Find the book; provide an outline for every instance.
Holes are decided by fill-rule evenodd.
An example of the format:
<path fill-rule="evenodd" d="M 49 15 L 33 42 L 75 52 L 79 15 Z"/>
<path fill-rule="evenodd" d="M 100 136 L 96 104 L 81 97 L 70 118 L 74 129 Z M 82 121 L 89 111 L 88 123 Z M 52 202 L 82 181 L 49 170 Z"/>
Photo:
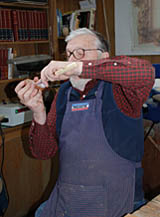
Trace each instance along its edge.
<path fill-rule="evenodd" d="M 13 64 L 8 64 L 8 79 L 12 79 L 13 77 Z M 13 48 L 8 48 L 8 59 L 7 57 L 8 60 L 13 59 Z"/>
<path fill-rule="evenodd" d="M 32 11 L 27 11 L 27 25 L 28 39 L 29 41 L 33 39 L 33 35 L 32 30 L 33 32 L 32 27 L 32 16 L 31 15 Z"/>
<path fill-rule="evenodd" d="M 43 40 L 48 40 L 48 26 L 47 17 L 47 13 L 44 11 L 42 11 L 42 15 L 43 23 L 42 21 L 43 25 L 42 27 L 43 31 Z"/>
<path fill-rule="evenodd" d="M 24 40 L 27 41 L 28 41 L 29 37 L 28 36 L 28 29 L 27 16 L 27 11 L 25 10 L 23 10 L 21 15 L 23 19 L 22 23 L 23 21 L 23 30 Z"/>
<path fill-rule="evenodd" d="M 21 11 L 19 10 L 17 10 L 17 17 L 18 31 L 18 40 L 21 41 L 23 40 L 23 34 L 22 26 L 21 22 L 22 24 L 21 15 Z"/>
<path fill-rule="evenodd" d="M 0 51 L 0 60 L 1 58 L 0 67 L 1 75 L 0 79 L 3 80 L 9 79 L 8 78 L 8 66 L 7 62 L 8 58 L 8 49 L 6 48 L 1 48 Z"/>
<path fill-rule="evenodd" d="M 35 12 L 37 13 L 37 40 L 41 40 L 41 24 L 40 15 L 40 11 Z"/>
<path fill-rule="evenodd" d="M 18 41 L 19 40 L 18 25 L 17 10 L 12 10 L 12 23 L 13 29 L 14 41 Z"/>
<path fill-rule="evenodd" d="M 59 38 L 62 34 L 62 14 L 60 10 L 60 9 L 57 8 L 56 10 L 57 22 L 57 35 Z"/>
<path fill-rule="evenodd" d="M 4 40 L 3 39 L 3 29 L 2 16 L 2 9 L 0 9 L 0 41 Z"/>

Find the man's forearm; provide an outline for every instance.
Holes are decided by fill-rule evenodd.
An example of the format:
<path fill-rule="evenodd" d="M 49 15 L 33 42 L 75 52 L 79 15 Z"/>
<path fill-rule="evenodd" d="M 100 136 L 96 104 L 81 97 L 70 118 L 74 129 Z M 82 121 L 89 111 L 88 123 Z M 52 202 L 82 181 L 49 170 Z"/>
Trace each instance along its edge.
<path fill-rule="evenodd" d="M 44 125 L 46 121 L 46 110 L 44 109 L 45 110 L 40 113 L 35 113 L 34 111 L 33 115 L 33 119 L 35 120 L 35 122 L 41 125 Z"/>
<path fill-rule="evenodd" d="M 102 59 L 97 61 L 84 61 L 83 68 L 83 72 L 80 77 L 86 78 L 99 79 L 126 86 L 132 86 L 130 85 L 139 86 L 139 84 L 145 83 L 147 80 L 147 83 L 152 83 L 153 85 L 154 77 L 154 69 L 150 63 L 148 61 L 135 58 L 132 58 L 124 56 L 120 56 L 118 57 Z"/>

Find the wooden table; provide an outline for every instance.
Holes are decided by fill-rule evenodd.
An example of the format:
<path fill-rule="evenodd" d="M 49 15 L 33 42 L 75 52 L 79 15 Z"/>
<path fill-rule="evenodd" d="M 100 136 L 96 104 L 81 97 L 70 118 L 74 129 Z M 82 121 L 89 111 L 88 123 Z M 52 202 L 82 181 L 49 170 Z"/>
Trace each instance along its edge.
<path fill-rule="evenodd" d="M 126 217 L 160 217 L 160 195 L 159 195 L 153 199 L 145 205 L 143 206 L 139 209 L 134 212 L 134 213 L 126 215 Z"/>

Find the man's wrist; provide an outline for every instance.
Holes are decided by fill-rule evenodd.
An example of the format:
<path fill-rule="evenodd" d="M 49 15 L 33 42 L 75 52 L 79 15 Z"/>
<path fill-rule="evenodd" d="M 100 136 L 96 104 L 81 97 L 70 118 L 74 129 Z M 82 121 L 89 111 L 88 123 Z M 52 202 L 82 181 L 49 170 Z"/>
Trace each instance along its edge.
<path fill-rule="evenodd" d="M 83 62 L 77 62 L 77 66 L 76 70 L 78 71 L 78 75 L 81 75 L 83 67 Z"/>
<path fill-rule="evenodd" d="M 41 125 L 44 125 L 46 121 L 46 111 L 44 110 L 43 112 L 35 113 L 33 113 L 33 118 L 35 122 Z"/>

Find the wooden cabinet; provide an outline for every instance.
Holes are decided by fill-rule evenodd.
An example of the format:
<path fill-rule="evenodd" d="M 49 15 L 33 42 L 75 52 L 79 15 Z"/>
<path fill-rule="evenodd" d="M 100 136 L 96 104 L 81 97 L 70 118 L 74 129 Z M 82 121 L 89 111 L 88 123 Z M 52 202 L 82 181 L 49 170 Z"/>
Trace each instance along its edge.
<path fill-rule="evenodd" d="M 39 160 L 35 159 L 30 155 L 29 151 L 28 134 L 29 128 L 29 124 L 15 127 L 14 128 L 4 129 L 5 136 L 4 159 L 4 165 L 3 172 L 7 187 L 9 196 L 9 206 L 5 214 L 5 217 L 10 217 L 12 216 L 17 217 L 21 217 L 27 215 L 27 213 L 31 213 L 41 202 L 47 199 L 55 183 L 57 175 L 57 168 L 56 157 L 52 160 Z M 2 154 L 2 148 L 0 148 L 0 154 Z"/>

